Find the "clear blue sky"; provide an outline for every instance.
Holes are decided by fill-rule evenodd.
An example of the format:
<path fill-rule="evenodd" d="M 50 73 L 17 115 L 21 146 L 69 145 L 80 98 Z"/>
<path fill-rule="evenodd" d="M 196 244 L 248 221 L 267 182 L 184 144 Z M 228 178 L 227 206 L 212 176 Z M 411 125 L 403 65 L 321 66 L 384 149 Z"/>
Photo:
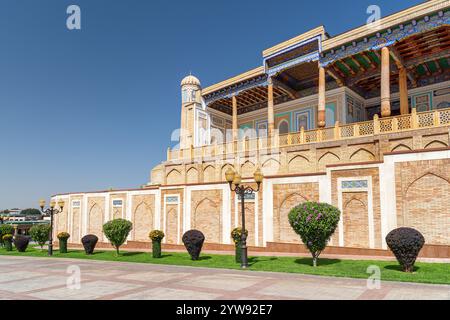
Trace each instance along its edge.
<path fill-rule="evenodd" d="M 142 0 L 0 0 L 0 208 L 25 207 L 36 206 L 38 199 L 55 193 L 136 187 L 147 182 L 151 168 L 164 160 L 172 131 L 179 126 L 180 95 L 179 82 L 190 71 L 199 78 L 204 86 L 220 81 L 262 64 L 261 51 L 319 25 L 325 25 L 327 32 L 334 35 L 365 23 L 367 18 L 366 9 L 371 4 L 379 5 L 384 16 L 421 2 L 399 0 L 279 1 L 243 0 L 168 1 Z M 80 5 L 82 13 L 82 31 L 69 31 L 66 27 L 66 8 L 71 4 Z"/>

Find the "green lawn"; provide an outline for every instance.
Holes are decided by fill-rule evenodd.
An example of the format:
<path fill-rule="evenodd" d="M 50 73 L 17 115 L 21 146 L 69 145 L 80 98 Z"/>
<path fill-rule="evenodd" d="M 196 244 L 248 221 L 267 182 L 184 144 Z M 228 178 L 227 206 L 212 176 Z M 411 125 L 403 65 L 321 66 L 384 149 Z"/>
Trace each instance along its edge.
<path fill-rule="evenodd" d="M 441 284 L 450 284 L 450 264 L 442 263 L 415 263 L 416 270 L 413 274 L 402 273 L 396 261 L 372 261 L 328 259 L 319 259 L 319 264 L 317 268 L 312 268 L 312 259 L 308 258 L 284 257 L 249 257 L 249 271 L 263 271 L 296 273 L 342 277 L 363 278 L 367 279 L 369 275 L 366 271 L 368 266 L 375 265 L 380 268 L 382 280 L 428 283 Z M 192 261 L 187 253 L 177 253 L 169 252 L 163 253 L 163 257 L 159 259 L 152 258 L 151 253 L 135 252 L 123 252 L 117 258 L 114 251 L 100 250 L 89 256 L 79 250 L 69 250 L 68 254 L 61 254 L 57 251 L 54 252 L 54 258 L 70 258 L 145 263 L 201 267 L 233 269 L 240 269 L 240 265 L 234 262 L 234 256 L 226 255 L 202 254 L 199 261 Z M 47 257 L 47 251 L 29 247 L 25 253 L 20 253 L 16 251 L 7 252 L 4 248 L 0 248 L 0 255 Z"/>

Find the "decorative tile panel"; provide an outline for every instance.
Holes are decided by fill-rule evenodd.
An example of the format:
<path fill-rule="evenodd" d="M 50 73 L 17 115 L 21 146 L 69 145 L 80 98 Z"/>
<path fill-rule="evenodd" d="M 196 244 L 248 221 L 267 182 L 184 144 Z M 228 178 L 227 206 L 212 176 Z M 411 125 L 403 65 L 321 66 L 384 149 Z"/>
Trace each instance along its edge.
<path fill-rule="evenodd" d="M 252 194 L 246 194 L 244 195 L 245 201 L 249 201 L 250 202 L 255 201 L 255 193 L 250 193 Z M 241 201 L 241 197 L 242 196 L 238 195 L 238 201 Z"/>
<path fill-rule="evenodd" d="M 368 188 L 368 181 L 366 180 L 355 180 L 351 181 L 342 181 L 341 185 L 342 189 L 353 189 Z"/>
<path fill-rule="evenodd" d="M 81 201 L 77 200 L 73 200 L 75 201 L 72 201 L 72 208 L 80 208 L 81 206 Z"/>
<path fill-rule="evenodd" d="M 113 207 L 122 207 L 123 205 L 123 200 L 113 200 Z"/>
<path fill-rule="evenodd" d="M 177 204 L 179 200 L 179 197 L 175 196 L 169 196 L 167 197 L 166 198 L 166 204 Z"/>

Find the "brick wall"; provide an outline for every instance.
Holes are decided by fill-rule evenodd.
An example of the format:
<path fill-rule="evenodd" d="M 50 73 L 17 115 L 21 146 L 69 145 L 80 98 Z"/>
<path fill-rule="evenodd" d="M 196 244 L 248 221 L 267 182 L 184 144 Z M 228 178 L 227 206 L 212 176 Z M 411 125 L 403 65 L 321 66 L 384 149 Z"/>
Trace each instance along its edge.
<path fill-rule="evenodd" d="M 72 216 L 73 220 L 72 225 L 72 230 L 71 235 L 69 239 L 69 242 L 74 243 L 79 243 L 81 239 L 79 235 L 81 230 L 80 222 L 81 214 L 81 209 L 79 208 L 73 208 L 72 211 Z"/>
<path fill-rule="evenodd" d="M 69 219 L 68 214 L 68 208 L 69 208 L 68 204 L 63 208 L 63 212 L 59 213 L 59 214 L 54 216 L 54 229 L 55 227 L 54 233 L 54 237 L 60 232 L 68 232 L 68 223 Z"/>
<path fill-rule="evenodd" d="M 177 244 L 178 238 L 178 204 L 167 204 L 166 207 L 165 231 L 166 242 L 170 244 Z"/>
<path fill-rule="evenodd" d="M 246 202 L 245 205 L 245 218 L 246 230 L 248 230 L 247 246 L 248 245 L 255 245 L 255 203 L 253 202 Z M 242 215 L 241 202 L 238 202 L 238 226 L 241 227 L 242 225 Z"/>
<path fill-rule="evenodd" d="M 104 238 L 102 229 L 104 221 L 104 215 L 105 201 L 103 197 L 94 197 L 92 198 L 88 198 L 88 210 L 87 215 L 88 219 L 87 230 L 87 234 L 92 234 L 96 235 L 99 239 L 99 241 L 104 241 L 105 237 Z"/>
<path fill-rule="evenodd" d="M 395 165 L 396 183 L 397 213 L 397 222 L 398 226 L 405 226 L 412 227 L 420 231 L 424 235 L 427 244 L 431 244 L 450 245 L 450 159 L 436 160 L 418 161 L 398 163 Z"/>
<path fill-rule="evenodd" d="M 302 183 L 300 184 L 276 184 L 273 186 L 274 208 L 274 220 L 273 222 L 274 242 L 292 243 L 301 243 L 300 237 L 293 230 L 288 221 L 288 214 L 292 208 L 306 201 L 319 201 L 319 188 L 317 183 Z"/>
<path fill-rule="evenodd" d="M 338 187 L 337 182 L 338 178 L 363 177 L 370 176 L 372 179 L 372 194 L 374 230 L 375 244 L 374 242 L 375 248 L 382 248 L 381 225 L 380 196 L 379 172 L 378 168 L 369 168 L 365 169 L 337 170 L 331 172 L 332 204 L 338 208 Z M 354 245 L 359 244 L 365 244 L 365 248 L 369 248 L 368 243 L 366 240 L 368 236 L 368 223 L 365 227 L 361 226 L 361 231 L 355 233 L 354 237 L 350 242 Z M 351 213 L 354 208 L 351 207 L 346 210 L 348 214 L 344 219 L 344 245 L 348 245 L 346 239 L 351 240 L 345 236 L 346 234 L 345 226 L 347 218 L 347 223 L 352 223 Z M 339 243 L 338 239 L 339 231 L 339 226 L 333 235 L 331 243 L 336 247 Z M 357 208 L 356 212 L 359 212 L 363 210 L 362 208 Z M 343 195 L 343 204 L 345 204 L 345 198 L 344 200 L 345 192 Z M 364 223 L 361 219 L 356 223 Z M 367 204 L 368 200 L 366 197 L 365 203 Z M 367 218 L 367 208 L 365 214 Z M 353 231 L 353 227 L 349 229 Z M 351 203 L 352 207 L 355 204 Z"/>
<path fill-rule="evenodd" d="M 110 194 L 110 217 L 108 217 L 108 220 L 119 219 L 125 219 L 126 217 L 125 212 L 127 205 L 127 197 L 125 193 L 114 193 Z M 113 206 L 113 201 L 115 200 L 122 200 L 122 206 L 116 207 Z"/>
<path fill-rule="evenodd" d="M 183 218 L 183 204 L 184 200 L 183 195 L 183 189 L 172 189 L 168 190 L 161 190 L 161 214 L 160 221 L 161 231 L 165 230 L 165 242 L 173 244 L 177 244 L 178 234 L 178 229 L 180 229 L 180 233 L 182 232 Z M 179 204 L 173 204 L 169 203 L 165 204 L 164 200 L 166 195 L 173 196 L 177 195 L 179 198 Z M 179 213 L 180 217 L 178 219 L 178 206 L 180 211 Z M 178 223 L 180 223 L 180 228 L 178 228 Z"/>
<path fill-rule="evenodd" d="M 154 225 L 155 199 L 155 195 L 138 195 L 132 197 L 132 217 L 133 229 L 131 234 L 132 240 L 137 241 L 149 241 L 148 235 L 150 231 L 154 230 Z"/>
<path fill-rule="evenodd" d="M 344 236 L 344 246 L 346 247 L 369 248 L 368 205 L 368 196 L 367 192 L 345 192 L 342 194 L 343 204 L 343 214 Z"/>
<path fill-rule="evenodd" d="M 203 190 L 201 191 L 192 191 L 191 200 L 192 198 L 191 207 L 191 229 L 196 229 L 202 232 L 205 236 L 205 242 L 212 243 L 218 243 L 222 242 L 222 190 Z"/>

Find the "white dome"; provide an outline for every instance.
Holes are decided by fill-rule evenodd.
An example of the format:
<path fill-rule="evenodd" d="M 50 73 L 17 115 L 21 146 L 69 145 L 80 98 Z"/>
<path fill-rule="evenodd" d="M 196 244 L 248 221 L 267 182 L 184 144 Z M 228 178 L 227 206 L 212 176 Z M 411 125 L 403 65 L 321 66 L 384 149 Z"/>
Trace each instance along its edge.
<path fill-rule="evenodd" d="M 201 86 L 200 81 L 194 76 L 190 75 L 186 77 L 181 81 L 181 86 L 188 85 L 195 85 L 200 87 Z"/>

